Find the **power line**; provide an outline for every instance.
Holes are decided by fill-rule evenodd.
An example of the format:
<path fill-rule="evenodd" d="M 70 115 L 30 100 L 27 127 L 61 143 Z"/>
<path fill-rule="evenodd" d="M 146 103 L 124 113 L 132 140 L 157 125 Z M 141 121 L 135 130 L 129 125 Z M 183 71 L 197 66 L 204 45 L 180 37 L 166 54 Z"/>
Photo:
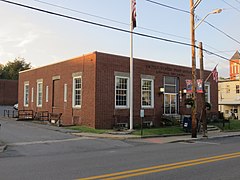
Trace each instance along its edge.
<path fill-rule="evenodd" d="M 50 3 L 44 1 L 38 0 L 33 0 L 35 1 L 44 4 L 59 8 L 67 10 L 78 13 L 86 15 L 97 18 L 113 22 L 129 26 L 131 24 L 118 21 L 111 19 L 96 15 L 73 9 L 61 6 L 56 4 Z M 185 37 L 171 34 L 147 28 L 138 26 L 139 29 L 147 30 L 153 32 L 154 32 L 171 36 L 188 40 L 190 40 L 190 38 Z M 161 3 L 155 2 L 151 0 L 145 0 L 147 1 L 156 4 L 161 5 L 165 7 L 171 8 L 175 10 L 178 10 L 183 12 L 190 13 L 190 12 L 176 8 L 166 5 L 165 5 Z M 219 52 L 222 52 L 218 50 L 217 49 L 210 46 L 205 43 L 203 43 L 207 46 Z"/>
<path fill-rule="evenodd" d="M 74 12 L 86 15 L 97 18 L 113 22 L 125 25 L 129 25 L 128 26 L 130 25 L 127 23 L 122 22 L 107 18 L 103 17 L 88 13 L 81 11 L 76 10 L 69 8 L 58 5 L 51 3 L 46 2 L 44 1 L 38 0 L 34 0 L 34 1 L 44 4 L 59 8 Z"/>
<path fill-rule="evenodd" d="M 146 0 L 144 1 L 150 2 L 154 4 L 158 5 L 174 10 L 190 14 L 190 12 L 182 9 L 176 8 L 175 7 L 164 4 L 151 0 Z M 207 21 L 206 20 L 202 21 L 204 22 L 210 26 L 223 34 L 232 40 L 238 43 L 239 45 L 240 43 L 240 41 L 237 40 L 229 35 L 225 32 L 221 30 Z M 201 19 L 203 18 L 198 17 Z M 224 0 L 221 1 L 224 1 L 226 3 Z"/>
<path fill-rule="evenodd" d="M 131 31 L 119 28 L 107 25 L 94 22 L 82 19 L 81 19 L 66 15 L 57 13 L 50 11 L 45 10 L 30 6 L 18 3 L 5 0 L 0 0 L 1 1 L 10 4 L 33 10 L 38 11 L 56 16 L 57 16 L 69 19 L 78 21 L 89 24 L 102 27 L 105 28 L 114 30 L 126 33 L 132 33 L 135 35 L 136 35 L 148 38 L 153 39 L 159 40 L 171 43 L 178 44 L 186 46 L 192 46 L 191 44 L 183 42 L 173 40 L 160 37 L 158 37 L 146 34 L 135 32 L 131 32 Z M 208 53 L 212 53 L 211 54 L 216 56 L 222 59 L 230 61 L 225 57 L 210 51 L 204 49 L 202 50 Z M 196 46 L 194 47 L 198 48 L 200 47 Z"/>
<path fill-rule="evenodd" d="M 100 16 L 88 13 L 65 7 L 51 3 L 46 2 L 44 1 L 38 0 L 34 0 L 34 1 L 44 4 L 59 8 L 63 9 L 77 13 L 83 14 L 86 15 L 97 18 L 105 20 L 112 22 L 121 24 L 123 25 L 130 26 L 130 24 L 129 23 L 125 23 L 120 21 L 112 20 L 114 19 L 107 18 Z M 174 37 L 180 38 L 182 39 L 189 40 L 191 39 L 181 36 L 172 34 L 155 30 L 149 28 L 138 26 L 139 29 L 147 30 L 153 32 L 161 34 L 168 35 Z"/>
<path fill-rule="evenodd" d="M 240 13 L 240 10 L 235 7 L 229 3 L 224 0 L 222 0 L 222 1 L 234 9 Z M 237 2 L 238 2 L 238 1 L 237 0 Z"/>
<path fill-rule="evenodd" d="M 171 6 L 165 4 L 150 0 L 145 0 L 148 2 L 162 6 L 167 8 L 182 12 L 190 14 L 190 12 L 189 11 L 178 8 Z"/>
<path fill-rule="evenodd" d="M 206 21 L 203 21 L 213 28 L 222 33 L 226 36 L 239 44 L 240 44 L 240 41 L 237 40 L 226 33 L 215 26 Z"/>
<path fill-rule="evenodd" d="M 116 27 L 103 24 L 78 18 L 54 12 L 38 8 L 31 6 L 26 5 L 14 2 L 5 0 L 0 0 L 0 1 L 11 4 L 18 6 L 19 6 L 33 10 L 38 11 L 49 14 L 65 18 L 78 21 L 89 24 L 102 27 L 105 28 L 114 30 L 127 33 L 132 33 L 139 36 L 148 37 L 148 38 L 160 40 L 168 42 L 182 45 L 191 46 L 191 44 L 174 40 L 163 38 L 146 34 L 136 32 L 132 32 L 128 30 L 123 29 Z"/>
<path fill-rule="evenodd" d="M 240 1 L 238 0 L 234 0 L 237 2 L 240 4 Z"/>

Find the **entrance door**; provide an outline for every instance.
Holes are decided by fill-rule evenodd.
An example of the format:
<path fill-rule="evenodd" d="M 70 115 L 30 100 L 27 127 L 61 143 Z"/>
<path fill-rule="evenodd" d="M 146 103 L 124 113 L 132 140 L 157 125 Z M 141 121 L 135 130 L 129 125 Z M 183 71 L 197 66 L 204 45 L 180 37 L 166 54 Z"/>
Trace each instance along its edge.
<path fill-rule="evenodd" d="M 53 80 L 53 90 L 52 97 L 53 95 L 52 99 L 53 97 L 52 106 L 53 112 L 55 108 L 56 109 L 60 108 L 61 105 L 60 104 L 61 100 L 60 95 L 60 80 Z"/>
<path fill-rule="evenodd" d="M 177 95 L 175 94 L 165 94 L 164 97 L 164 114 L 177 114 Z"/>
<path fill-rule="evenodd" d="M 170 115 L 173 114 L 178 114 L 178 95 L 179 89 L 178 84 L 179 81 L 177 77 L 164 76 L 164 114 Z"/>

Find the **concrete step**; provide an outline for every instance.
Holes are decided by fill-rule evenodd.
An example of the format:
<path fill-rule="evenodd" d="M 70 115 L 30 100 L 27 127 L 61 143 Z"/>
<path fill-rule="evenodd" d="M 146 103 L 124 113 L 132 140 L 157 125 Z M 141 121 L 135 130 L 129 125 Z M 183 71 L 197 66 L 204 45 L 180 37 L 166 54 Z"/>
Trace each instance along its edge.
<path fill-rule="evenodd" d="M 221 130 L 217 127 L 212 125 L 207 125 L 207 131 L 219 131 Z"/>

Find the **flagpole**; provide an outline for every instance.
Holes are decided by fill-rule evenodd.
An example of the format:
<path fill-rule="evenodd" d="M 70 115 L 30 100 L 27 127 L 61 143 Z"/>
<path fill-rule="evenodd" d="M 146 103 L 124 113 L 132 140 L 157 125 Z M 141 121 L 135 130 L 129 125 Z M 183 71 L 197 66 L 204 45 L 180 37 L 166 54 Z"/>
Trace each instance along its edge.
<path fill-rule="evenodd" d="M 130 0 L 130 8 L 131 6 L 130 11 L 130 33 L 131 31 L 130 36 L 130 88 L 129 92 L 130 98 L 129 97 L 130 101 L 130 130 L 134 129 L 133 128 L 133 35 L 132 31 L 133 33 L 133 29 L 132 12 L 132 0 Z"/>
<path fill-rule="evenodd" d="M 213 72 L 212 70 L 211 72 L 205 80 L 204 83 L 206 83 L 211 76 Z M 218 64 L 213 68 L 215 69 L 218 65 Z"/>

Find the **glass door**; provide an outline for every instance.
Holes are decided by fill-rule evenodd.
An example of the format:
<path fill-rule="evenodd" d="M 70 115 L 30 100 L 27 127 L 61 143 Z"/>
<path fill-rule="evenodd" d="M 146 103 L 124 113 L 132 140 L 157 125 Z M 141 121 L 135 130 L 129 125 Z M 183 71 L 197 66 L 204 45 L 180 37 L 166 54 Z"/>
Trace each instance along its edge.
<path fill-rule="evenodd" d="M 164 114 L 177 114 L 177 95 L 175 94 L 165 94 L 164 97 Z"/>
<path fill-rule="evenodd" d="M 164 114 L 169 114 L 169 115 L 173 114 L 177 114 L 178 112 L 178 94 L 179 90 L 178 85 L 178 79 L 177 77 L 173 77 L 165 76 L 164 79 Z"/>

